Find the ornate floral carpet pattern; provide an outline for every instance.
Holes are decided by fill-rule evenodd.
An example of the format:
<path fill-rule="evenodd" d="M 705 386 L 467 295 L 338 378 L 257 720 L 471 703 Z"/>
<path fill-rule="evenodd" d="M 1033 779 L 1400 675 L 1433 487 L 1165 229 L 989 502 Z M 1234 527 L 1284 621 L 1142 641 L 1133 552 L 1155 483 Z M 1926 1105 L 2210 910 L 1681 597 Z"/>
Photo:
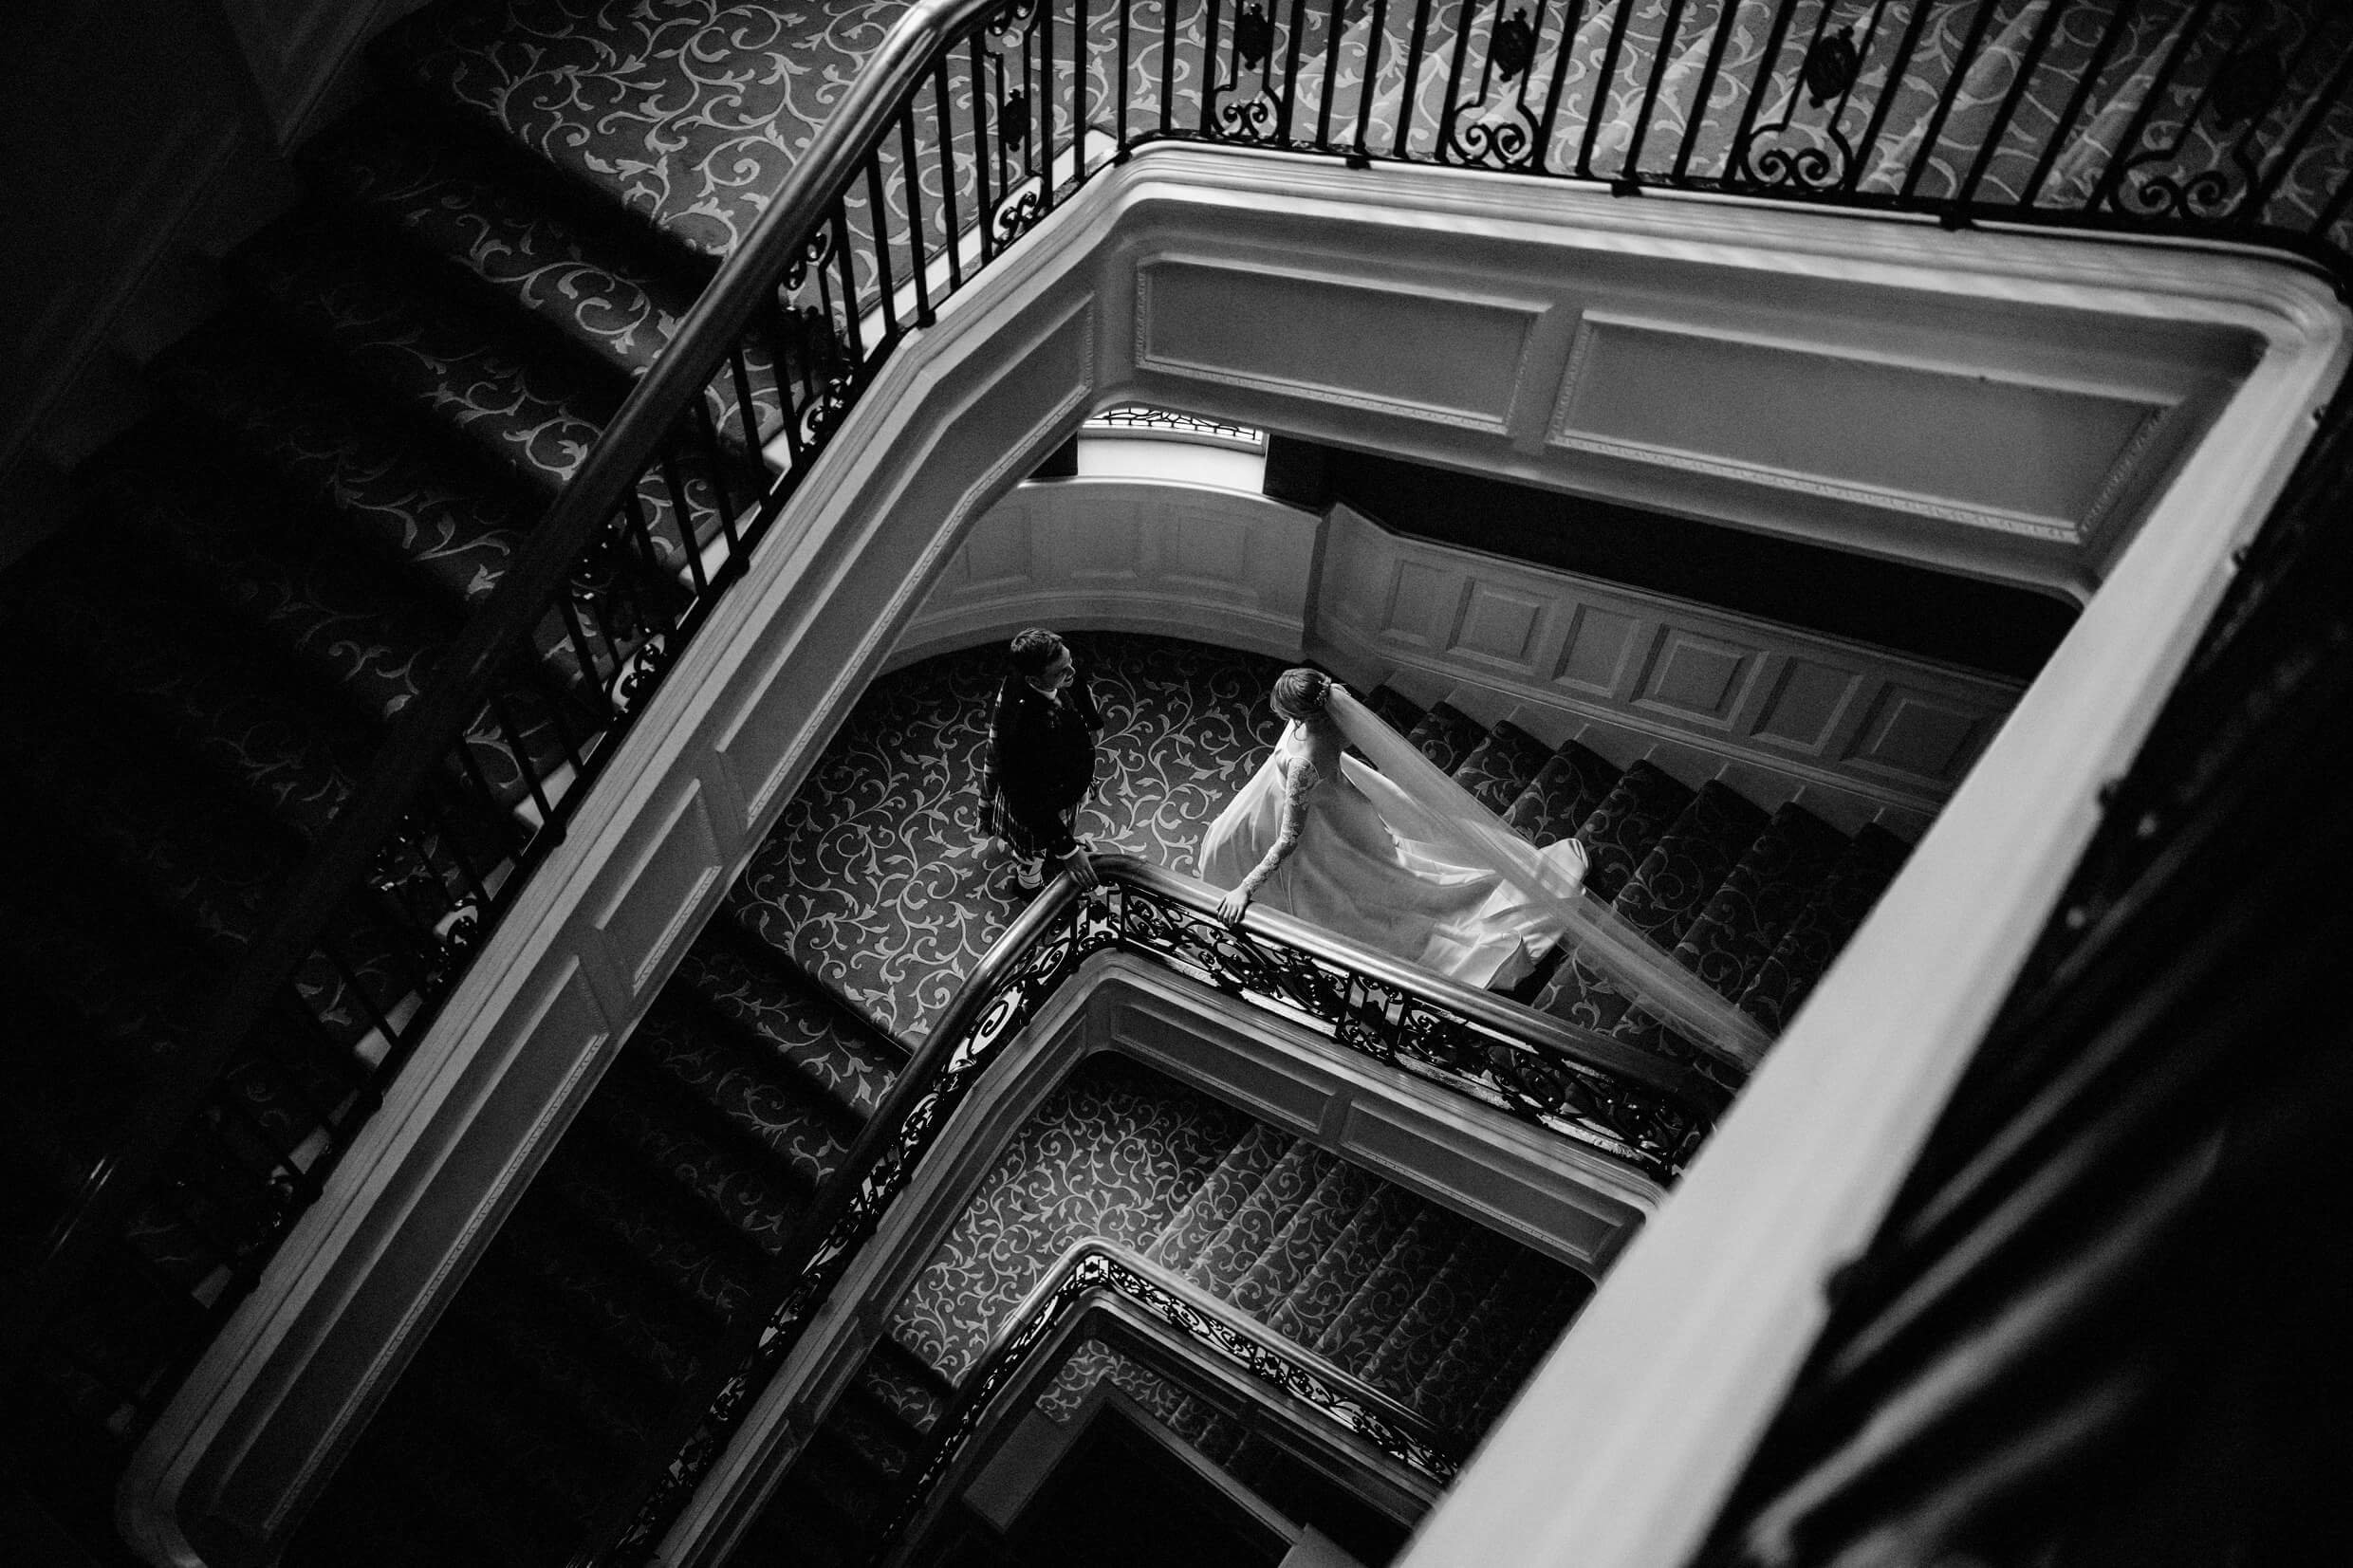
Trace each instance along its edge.
<path fill-rule="evenodd" d="M 1010 883 L 1011 858 L 985 833 L 978 798 L 989 719 L 1004 664 L 993 646 L 927 661 L 881 679 L 867 692 L 731 895 L 728 913 L 896 1033 L 918 1038 L 1027 898 Z M 1103 715 L 1095 785 L 1077 826 L 1096 846 L 1190 873 L 1198 836 L 1271 747 L 1282 728 L 1264 700 L 1280 662 L 1162 638 L 1077 634 L 1071 638 Z"/>

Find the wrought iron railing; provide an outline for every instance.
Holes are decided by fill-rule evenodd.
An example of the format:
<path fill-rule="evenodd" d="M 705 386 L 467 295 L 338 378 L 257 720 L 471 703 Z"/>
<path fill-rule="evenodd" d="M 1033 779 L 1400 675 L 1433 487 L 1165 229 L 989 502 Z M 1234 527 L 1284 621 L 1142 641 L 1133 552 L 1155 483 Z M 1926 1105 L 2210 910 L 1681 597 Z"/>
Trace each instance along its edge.
<path fill-rule="evenodd" d="M 942 1498 L 945 1482 L 969 1468 L 975 1442 L 1022 1394 L 1036 1388 L 1053 1347 L 1082 1339 L 1087 1315 L 1112 1303 L 1142 1318 L 1205 1359 L 1229 1370 L 1287 1408 L 1303 1412 L 1438 1489 L 1451 1483 L 1466 1455 L 1466 1445 L 1353 1375 L 1262 1327 L 1177 1275 L 1099 1240 L 1078 1243 L 1063 1255 L 994 1335 L 898 1486 L 898 1503 L 882 1533 L 878 1564 L 901 1559 Z"/>
<path fill-rule="evenodd" d="M 1083 433 L 1112 435 L 1200 442 L 1263 452 L 1267 439 L 1265 431 L 1235 423 L 1143 405 L 1121 405 L 1091 415 L 1081 428 Z"/>
<path fill-rule="evenodd" d="M 766 1275 L 764 1319 L 712 1360 L 716 1370 L 680 1398 L 672 1434 L 657 1441 L 644 1484 L 615 1492 L 634 1512 L 590 1531 L 597 1547 L 575 1563 L 641 1564 L 723 1450 L 737 1424 L 914 1176 L 953 1115 L 1005 1048 L 1088 956 L 1111 950 L 1141 954 L 1371 1057 L 1603 1151 L 1663 1182 L 1695 1151 L 1726 1100 L 1722 1090 L 1696 1074 L 1600 1035 L 1562 1025 L 1479 991 L 1349 946 L 1287 916 L 1252 908 L 1238 928 L 1216 919 L 1214 890 L 1136 860 L 1098 856 L 1101 885 L 1084 893 L 1062 878 L 1025 912 L 965 983 Z"/>
<path fill-rule="evenodd" d="M 43 1333 L 102 1264 L 177 1299 L 179 1317 L 123 1394 L 133 1430 L 241 1294 L 435 1016 L 474 946 L 551 847 L 624 727 L 794 494 L 889 355 L 1028 230 L 1137 149 L 1156 141 L 1212 142 L 1374 162 L 1454 165 L 1604 184 L 1615 192 L 1686 191 L 1975 222 L 2042 225 L 2265 245 L 2347 277 L 2353 177 L 2353 11 L 2309 0 L 922 0 L 895 25 L 763 214 L 413 705 L 223 994 L 210 1028 L 134 1106 L 0 1319 L 0 1356 L 50 1356 Z M 241 1101 L 265 1079 L 278 1100 L 317 1105 L 301 1135 L 250 1137 Z M 171 1232 L 170 1263 L 140 1239 Z"/>

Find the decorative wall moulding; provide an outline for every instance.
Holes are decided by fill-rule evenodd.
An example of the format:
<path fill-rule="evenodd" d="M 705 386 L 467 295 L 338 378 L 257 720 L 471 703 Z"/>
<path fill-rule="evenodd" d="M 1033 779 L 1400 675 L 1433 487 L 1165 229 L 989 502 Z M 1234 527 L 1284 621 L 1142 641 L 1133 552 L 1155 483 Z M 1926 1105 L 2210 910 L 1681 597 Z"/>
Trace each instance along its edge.
<path fill-rule="evenodd" d="M 1394 533 L 1343 505 L 1329 520 L 1314 634 L 1360 679 L 1403 670 L 1420 693 L 1467 692 L 1482 717 L 1509 716 L 1550 743 L 1576 736 L 1622 765 L 1655 740 L 1675 746 L 1668 772 L 1685 773 L 1694 755 L 1743 769 L 1744 789 L 1756 789 L 1760 772 L 1780 780 L 1759 803 L 1800 800 L 1846 829 L 1889 811 L 1907 833 L 1956 788 L 2023 689 L 2009 682 L 1588 578 Z"/>
<path fill-rule="evenodd" d="M 1137 269 L 1136 363 L 1140 369 L 1507 435 L 1531 338 L 1549 307 L 1545 301 L 1427 286 L 1388 286 L 1353 272 L 1330 273 L 1192 259 L 1159 259 Z"/>

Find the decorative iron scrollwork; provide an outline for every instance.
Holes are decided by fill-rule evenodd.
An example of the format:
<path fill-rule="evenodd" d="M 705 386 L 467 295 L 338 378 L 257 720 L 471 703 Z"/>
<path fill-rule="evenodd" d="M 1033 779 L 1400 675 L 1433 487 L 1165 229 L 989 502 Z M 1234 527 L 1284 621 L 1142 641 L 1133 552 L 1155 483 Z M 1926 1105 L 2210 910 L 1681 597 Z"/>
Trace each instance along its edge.
<path fill-rule="evenodd" d="M 1234 22 L 1234 45 L 1242 64 L 1246 68 L 1258 69 L 1265 66 L 1271 49 L 1274 28 L 1271 21 L 1260 5 L 1252 4 L 1243 9 Z"/>
<path fill-rule="evenodd" d="M 2208 101 L 2219 129 L 2233 130 L 2269 113 L 2277 103 L 2288 81 L 2288 70 L 2276 45 L 2269 38 L 2259 38 L 2243 46 L 2215 71 Z"/>
<path fill-rule="evenodd" d="M 996 117 L 998 138 L 1007 149 L 1017 152 L 1027 143 L 1030 128 L 1030 108 L 1028 94 L 1017 87 L 999 101 Z"/>
<path fill-rule="evenodd" d="M 1513 10 L 1510 17 L 1496 26 L 1489 58 L 1497 74 L 1507 83 L 1519 81 L 1532 63 L 1535 55 L 1536 34 L 1529 21 L 1526 9 L 1522 8 Z"/>
<path fill-rule="evenodd" d="M 1807 52 L 1800 73 L 1812 107 L 1819 108 L 1848 91 L 1860 72 L 1861 57 L 1853 39 L 1851 24 L 1830 34 L 1817 38 Z"/>

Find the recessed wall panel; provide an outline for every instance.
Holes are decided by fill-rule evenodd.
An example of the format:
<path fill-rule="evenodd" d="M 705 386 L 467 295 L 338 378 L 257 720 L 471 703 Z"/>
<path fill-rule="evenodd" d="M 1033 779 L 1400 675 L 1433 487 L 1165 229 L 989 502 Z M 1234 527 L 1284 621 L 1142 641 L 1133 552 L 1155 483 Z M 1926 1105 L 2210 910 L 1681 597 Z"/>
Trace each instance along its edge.
<path fill-rule="evenodd" d="M 1758 738 L 1812 755 L 1824 754 L 1834 729 L 1859 683 L 1858 674 L 1797 656 L 1787 659 L 1753 732 Z"/>
<path fill-rule="evenodd" d="M 1599 696 L 1615 696 L 1626 660 L 1632 649 L 1640 622 L 1632 617 L 1584 604 L 1576 608 L 1556 679 L 1566 685 Z"/>
<path fill-rule="evenodd" d="M 2142 448 L 2170 406 L 2126 395 L 2008 378 L 1973 366 L 1900 362 L 1806 344 L 1755 341 L 1660 324 L 1587 316 L 1583 323 L 1554 418 L 1553 443 L 1997 528 L 2071 541 L 2085 534 L 2142 455 Z"/>
<path fill-rule="evenodd" d="M 1679 629 L 1667 628 L 1660 637 L 1639 699 L 1640 704 L 1716 725 L 1727 724 L 1748 671 L 1759 655 L 1755 649 L 1704 637 Z"/>
<path fill-rule="evenodd" d="M 1145 267 L 1138 277 L 1138 363 L 1143 368 L 1499 433 L 1506 429 L 1529 333 L 1545 312 L 1542 304 L 1345 281 L 1304 272 L 1169 261 Z"/>
<path fill-rule="evenodd" d="M 1384 635 L 1404 638 L 1424 646 L 1440 646 L 1459 585 L 1458 578 L 1416 560 L 1401 560 L 1398 565 L 1383 626 Z"/>
<path fill-rule="evenodd" d="M 1544 601 L 1531 596 L 1474 581 L 1470 586 L 1460 627 L 1454 642 L 1457 652 L 1518 668 L 1526 668 L 1534 657 L 1536 634 L 1545 606 Z"/>
<path fill-rule="evenodd" d="M 1870 767 L 1920 780 L 1955 781 L 1983 740 L 1988 719 L 1936 694 L 1891 685 L 1881 697 L 1858 744 L 1854 761 Z"/>

